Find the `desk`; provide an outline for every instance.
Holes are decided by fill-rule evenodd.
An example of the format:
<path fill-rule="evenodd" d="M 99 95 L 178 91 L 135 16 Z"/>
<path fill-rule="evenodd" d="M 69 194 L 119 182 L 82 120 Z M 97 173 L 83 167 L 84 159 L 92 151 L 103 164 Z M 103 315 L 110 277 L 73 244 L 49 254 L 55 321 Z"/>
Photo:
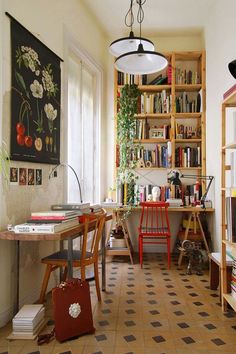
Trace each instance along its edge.
<path fill-rule="evenodd" d="M 16 233 L 12 231 L 4 231 L 0 232 L 0 239 L 5 240 L 14 241 L 18 242 L 16 244 L 16 292 L 14 300 L 14 304 L 13 313 L 16 314 L 19 309 L 19 275 L 20 245 L 20 241 L 61 241 L 68 240 L 68 276 L 69 278 L 73 276 L 73 269 L 72 265 L 73 257 L 73 239 L 83 236 L 84 224 L 78 224 L 78 226 L 65 230 L 61 232 L 47 234 L 39 233 Z M 105 276 L 105 267 L 102 267 L 102 284 L 106 282 L 104 280 Z M 89 224 L 89 230 L 92 231 L 95 223 L 92 220 Z M 102 237 L 102 245 L 105 245 L 105 239 L 106 237 L 104 229 Z M 113 215 L 107 214 L 105 218 L 105 221 L 111 220 Z M 105 252 L 103 249 L 102 254 L 102 264 L 105 263 Z M 106 246 L 102 246 L 103 248 Z"/>
<path fill-rule="evenodd" d="M 200 214 L 205 213 L 212 213 L 216 210 L 213 208 L 208 208 L 204 209 L 200 207 L 169 207 L 168 209 L 168 213 L 187 213 L 188 215 L 187 229 L 185 230 L 184 239 L 187 239 L 190 225 L 192 219 L 197 220 L 199 223 L 201 233 L 203 241 L 205 245 L 207 251 L 209 252 L 208 245 L 206 241 L 204 231 L 203 231 L 200 219 Z M 141 211 L 141 207 L 139 206 L 135 207 L 125 206 L 117 208 L 107 206 L 107 208 L 103 203 L 103 207 L 107 210 L 114 212 L 112 213 L 119 212 L 124 212 L 130 209 L 132 213 L 134 212 Z M 184 252 L 181 252 L 178 260 L 178 264 L 180 265 L 182 261 L 183 253 Z M 105 289 L 105 284 L 102 285 L 104 285 L 103 289 Z M 107 253 L 113 254 L 109 251 Z"/>

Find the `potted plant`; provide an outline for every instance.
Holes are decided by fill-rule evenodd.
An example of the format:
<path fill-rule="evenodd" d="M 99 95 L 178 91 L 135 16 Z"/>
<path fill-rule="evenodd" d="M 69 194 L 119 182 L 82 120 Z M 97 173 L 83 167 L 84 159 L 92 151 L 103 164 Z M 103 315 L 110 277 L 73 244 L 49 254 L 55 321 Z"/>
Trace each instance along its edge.
<path fill-rule="evenodd" d="M 134 84 L 130 85 L 126 84 L 121 90 L 120 94 L 117 99 L 118 100 L 117 129 L 117 158 L 118 162 L 117 179 L 117 184 L 119 188 L 123 185 L 125 186 L 124 191 L 125 191 L 124 204 L 129 205 L 133 205 L 135 197 L 134 192 L 134 187 L 137 177 L 134 170 L 137 165 L 137 159 L 133 159 L 132 156 L 136 156 L 136 150 L 141 147 L 134 142 L 136 131 L 136 121 L 134 117 L 138 112 L 138 103 L 139 97 L 141 93 L 137 85 Z"/>

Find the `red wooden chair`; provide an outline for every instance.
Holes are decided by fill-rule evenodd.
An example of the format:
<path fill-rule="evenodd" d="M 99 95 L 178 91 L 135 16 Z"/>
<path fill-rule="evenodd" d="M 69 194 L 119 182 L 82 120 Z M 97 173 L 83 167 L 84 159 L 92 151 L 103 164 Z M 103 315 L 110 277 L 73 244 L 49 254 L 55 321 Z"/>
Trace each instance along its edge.
<path fill-rule="evenodd" d="M 167 246 L 168 264 L 168 268 L 170 268 L 170 239 L 171 235 L 170 230 L 168 214 L 168 208 L 169 204 L 164 202 L 141 202 L 140 205 L 142 208 L 140 223 L 138 230 L 139 234 L 139 256 L 141 268 L 143 263 L 143 244 L 166 244 Z"/>

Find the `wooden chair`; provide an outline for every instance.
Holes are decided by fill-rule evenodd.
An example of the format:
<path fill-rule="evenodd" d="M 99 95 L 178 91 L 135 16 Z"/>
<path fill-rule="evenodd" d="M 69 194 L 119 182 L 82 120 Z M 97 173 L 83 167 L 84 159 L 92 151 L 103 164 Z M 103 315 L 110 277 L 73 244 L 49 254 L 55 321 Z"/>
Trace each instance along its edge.
<path fill-rule="evenodd" d="M 139 256 L 141 268 L 143 263 L 143 244 L 166 244 L 167 246 L 168 264 L 168 268 L 170 268 L 170 236 L 171 238 L 170 230 L 168 214 L 168 208 L 169 204 L 164 202 L 141 202 L 140 205 L 142 209 L 138 231 L 139 233 Z"/>
<path fill-rule="evenodd" d="M 106 211 L 102 211 L 101 213 L 93 215 L 93 221 L 90 216 L 85 217 L 85 223 L 84 233 L 81 240 L 81 250 L 73 250 L 73 267 L 79 267 L 81 272 L 81 280 L 86 280 L 86 275 L 85 268 L 88 266 L 93 264 L 94 268 L 94 276 L 98 301 L 101 301 L 101 296 L 99 283 L 98 264 L 99 246 L 105 222 Z M 43 303 L 45 299 L 45 296 L 51 272 L 59 268 L 64 268 L 63 279 L 64 281 L 67 276 L 67 270 L 68 254 L 67 250 L 63 250 L 54 253 L 42 259 L 41 258 L 41 263 L 46 264 L 46 268 L 42 285 L 41 290 L 40 296 L 39 303 Z M 89 231 L 89 227 L 94 224 L 95 222 L 95 226 L 92 231 Z"/>

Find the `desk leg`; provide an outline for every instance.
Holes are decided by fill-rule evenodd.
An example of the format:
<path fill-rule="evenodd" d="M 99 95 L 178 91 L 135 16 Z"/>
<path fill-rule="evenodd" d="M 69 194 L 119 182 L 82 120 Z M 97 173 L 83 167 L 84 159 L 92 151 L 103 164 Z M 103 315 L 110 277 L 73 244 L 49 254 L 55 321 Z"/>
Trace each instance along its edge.
<path fill-rule="evenodd" d="M 70 238 L 68 240 L 68 277 L 69 279 L 73 278 L 73 240 L 74 239 Z"/>
<path fill-rule="evenodd" d="M 20 268 L 20 241 L 16 241 L 16 273 L 15 277 L 16 281 L 16 286 L 14 299 L 13 310 L 13 315 L 17 314 L 19 310 L 19 290 L 20 282 L 19 284 Z"/>
<path fill-rule="evenodd" d="M 198 212 L 197 214 L 197 218 L 198 222 L 201 232 L 202 236 L 205 246 L 205 247 L 206 248 L 208 255 L 210 251 L 209 250 L 209 249 L 206 239 L 205 235 L 201 222 Z"/>
<path fill-rule="evenodd" d="M 106 237 L 105 224 L 104 226 L 102 235 L 101 246 L 102 262 L 102 291 L 106 291 L 106 253 Z"/>
<path fill-rule="evenodd" d="M 184 240 L 186 240 L 188 237 L 189 230 L 191 221 L 193 216 L 193 213 L 190 213 L 189 216 L 187 225 L 184 236 Z M 180 266 L 182 262 L 183 255 L 183 251 L 180 251 L 180 254 L 178 260 L 178 266 Z"/>

